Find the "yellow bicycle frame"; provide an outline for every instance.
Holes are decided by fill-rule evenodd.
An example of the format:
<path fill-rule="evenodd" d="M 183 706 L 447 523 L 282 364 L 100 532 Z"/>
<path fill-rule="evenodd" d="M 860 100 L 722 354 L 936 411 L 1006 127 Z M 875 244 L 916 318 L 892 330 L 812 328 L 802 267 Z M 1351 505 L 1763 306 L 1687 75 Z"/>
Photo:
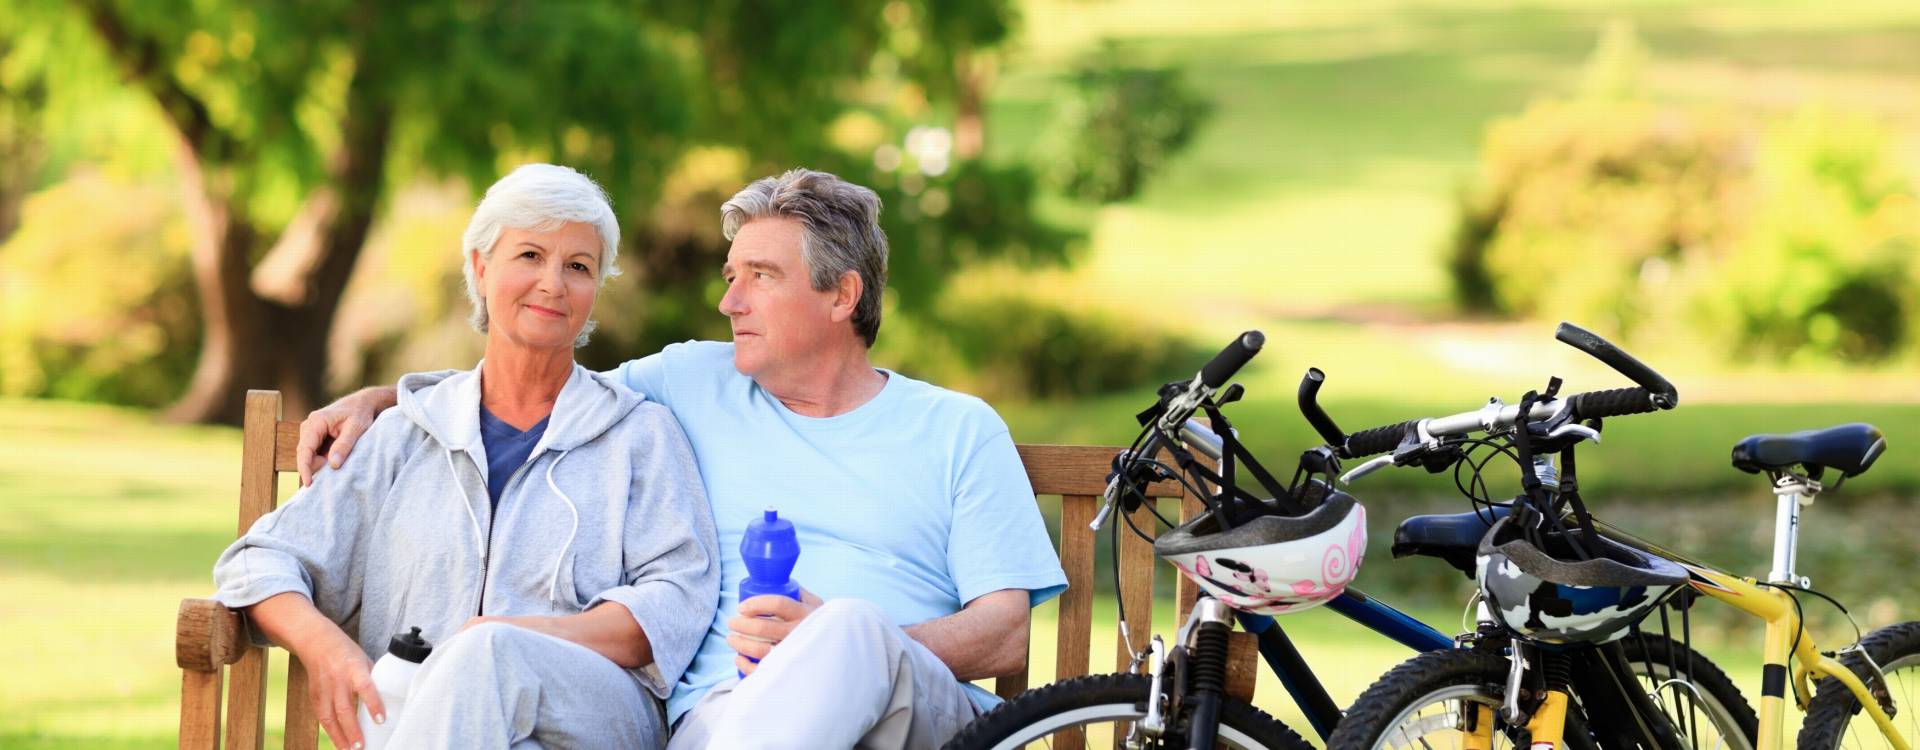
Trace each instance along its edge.
<path fill-rule="evenodd" d="M 1789 650 L 1792 657 L 1791 681 L 1798 709 L 1805 710 L 1812 697 L 1810 683 L 1817 678 L 1830 675 L 1847 687 L 1895 750 L 1913 750 L 1863 682 L 1848 668 L 1835 659 L 1821 654 L 1813 635 L 1806 631 L 1789 594 L 1749 578 L 1739 577 L 1673 553 L 1618 529 L 1596 521 L 1597 530 L 1605 537 L 1676 562 L 1689 571 L 1692 589 L 1765 621 L 1762 692 L 1758 709 L 1759 727 L 1756 748 L 1763 750 L 1782 747 L 1786 685 L 1789 681 Z"/>
<path fill-rule="evenodd" d="M 1910 746 L 1858 676 L 1837 660 L 1821 654 L 1812 635 L 1805 630 L 1789 595 L 1778 589 L 1763 586 L 1751 579 L 1739 578 L 1705 566 L 1681 563 L 1691 574 L 1690 585 L 1696 590 L 1767 622 L 1763 654 L 1763 682 L 1759 710 L 1758 748 L 1775 748 L 1783 740 L 1784 688 L 1788 680 L 1789 649 L 1793 650 L 1791 682 L 1798 707 L 1804 711 L 1811 699 L 1810 683 L 1823 675 L 1834 677 L 1847 687 L 1896 750 L 1910 750 Z"/>

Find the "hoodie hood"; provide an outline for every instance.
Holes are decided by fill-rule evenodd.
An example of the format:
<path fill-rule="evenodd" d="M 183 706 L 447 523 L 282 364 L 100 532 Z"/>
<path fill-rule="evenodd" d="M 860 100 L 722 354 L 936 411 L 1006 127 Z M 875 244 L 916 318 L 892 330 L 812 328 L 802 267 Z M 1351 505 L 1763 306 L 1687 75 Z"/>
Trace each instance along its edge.
<path fill-rule="evenodd" d="M 479 424 L 481 388 L 481 365 L 470 371 L 417 373 L 402 376 L 397 385 L 398 406 L 405 416 L 446 449 L 484 455 Z M 570 450 L 597 438 L 618 423 L 646 399 L 617 382 L 576 363 L 552 410 L 552 418 L 533 452 Z"/>

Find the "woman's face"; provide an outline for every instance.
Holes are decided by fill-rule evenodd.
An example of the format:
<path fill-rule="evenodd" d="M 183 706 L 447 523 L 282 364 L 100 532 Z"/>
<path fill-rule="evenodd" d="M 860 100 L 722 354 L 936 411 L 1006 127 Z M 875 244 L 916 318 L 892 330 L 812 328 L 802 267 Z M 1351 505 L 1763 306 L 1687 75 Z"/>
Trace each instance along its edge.
<path fill-rule="evenodd" d="M 591 224 L 569 222 L 548 231 L 507 228 L 502 231 L 489 259 L 473 256 L 476 283 L 484 299 L 489 318 L 489 346 L 500 343 L 537 349 L 572 348 L 574 341 L 591 316 L 599 284 L 602 255 L 601 239 Z"/>

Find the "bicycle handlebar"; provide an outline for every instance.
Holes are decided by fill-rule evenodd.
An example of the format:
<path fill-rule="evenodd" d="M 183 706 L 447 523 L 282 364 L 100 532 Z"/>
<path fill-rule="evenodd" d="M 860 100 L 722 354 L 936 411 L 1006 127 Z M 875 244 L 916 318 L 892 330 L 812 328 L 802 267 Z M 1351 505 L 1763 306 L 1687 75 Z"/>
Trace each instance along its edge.
<path fill-rule="evenodd" d="M 1670 409 L 1677 406 L 1679 397 L 1676 388 L 1662 376 L 1651 368 L 1615 345 L 1593 333 L 1569 322 L 1561 322 L 1556 330 L 1556 339 L 1572 346 L 1598 359 L 1640 386 L 1652 398 L 1651 405 L 1660 409 Z"/>
<path fill-rule="evenodd" d="M 1610 342 L 1578 326 L 1563 321 L 1556 330 L 1556 338 L 1600 360 L 1639 385 L 1632 387 L 1582 393 L 1534 404 L 1524 421 L 1538 421 L 1561 415 L 1565 409 L 1574 420 L 1634 415 L 1675 408 L 1679 400 L 1677 389 L 1660 374 Z M 1347 435 L 1342 433 L 1315 401 L 1325 376 L 1316 369 L 1310 369 L 1300 385 L 1299 400 L 1302 413 L 1320 434 L 1343 458 L 1355 458 L 1394 451 L 1405 439 L 1409 431 L 1421 431 L 1423 438 L 1443 438 L 1511 428 L 1521 420 L 1518 406 L 1505 405 L 1495 401 L 1479 409 L 1443 417 L 1409 420 L 1367 429 Z"/>
<path fill-rule="evenodd" d="M 1264 346 L 1264 336 L 1260 331 L 1250 330 L 1243 333 L 1228 345 L 1200 370 L 1199 379 L 1207 389 L 1218 389 L 1236 374 Z"/>
<path fill-rule="evenodd" d="M 1350 435 L 1341 447 L 1348 458 L 1355 458 L 1389 452 L 1398 447 L 1409 429 L 1424 429 L 1426 435 L 1433 438 L 1456 437 L 1477 432 L 1512 428 L 1520 419 L 1518 405 L 1489 405 L 1480 409 L 1442 417 L 1411 420 L 1364 430 Z M 1656 401 L 1657 394 L 1639 386 L 1581 393 L 1550 401 L 1536 403 L 1527 416 L 1527 422 L 1551 418 L 1564 409 L 1570 409 L 1575 420 L 1643 414 L 1661 410 Z"/>

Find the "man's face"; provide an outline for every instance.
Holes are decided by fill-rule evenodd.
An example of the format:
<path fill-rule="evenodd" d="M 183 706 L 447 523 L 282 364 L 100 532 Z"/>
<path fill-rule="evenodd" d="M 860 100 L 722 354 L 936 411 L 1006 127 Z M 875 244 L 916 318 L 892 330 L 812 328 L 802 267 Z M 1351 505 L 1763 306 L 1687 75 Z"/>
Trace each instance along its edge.
<path fill-rule="evenodd" d="M 735 347 L 734 362 L 738 372 L 755 378 L 803 369 L 835 332 L 852 335 L 845 322 L 833 320 L 836 290 L 814 291 L 800 253 L 804 227 L 797 219 L 772 217 L 750 220 L 736 232 L 722 272 L 728 287 L 717 308 L 730 319 Z"/>

